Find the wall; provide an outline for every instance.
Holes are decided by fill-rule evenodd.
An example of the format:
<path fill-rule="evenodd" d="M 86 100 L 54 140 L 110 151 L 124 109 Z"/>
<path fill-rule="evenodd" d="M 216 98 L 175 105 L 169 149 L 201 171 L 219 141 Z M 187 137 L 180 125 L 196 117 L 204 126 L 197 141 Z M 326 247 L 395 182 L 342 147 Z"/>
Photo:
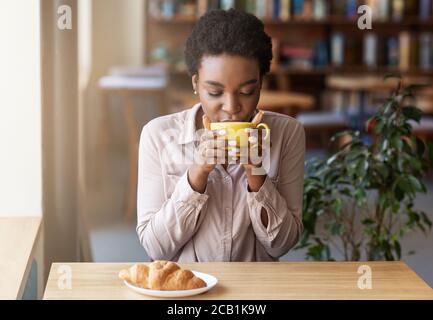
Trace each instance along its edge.
<path fill-rule="evenodd" d="M 30 0 L 17 0 L 13 1 L 0 1 L 0 37 L 1 41 L 0 56 L 0 149 L 0 216 L 17 216 L 42 215 L 42 209 L 41 124 L 40 67 L 39 2 Z"/>
<path fill-rule="evenodd" d="M 145 0 L 92 0 L 88 6 L 91 13 L 87 21 L 89 28 L 85 30 L 80 30 L 79 40 L 80 46 L 87 46 L 84 50 L 80 50 L 80 79 L 84 73 L 88 79 L 82 80 L 81 94 L 84 124 L 84 142 L 86 171 L 85 176 L 88 183 L 95 182 L 95 174 L 101 156 L 97 147 L 100 137 L 104 111 L 101 107 L 101 100 L 97 84 L 99 78 L 107 74 L 111 66 L 120 65 L 140 66 L 144 63 L 144 20 Z M 124 133 L 125 129 L 120 111 L 113 104 L 110 113 L 110 129 L 116 134 L 111 134 L 110 147 L 125 150 L 126 146 Z M 87 38 L 86 32 L 90 34 L 90 39 Z M 89 0 L 80 0 L 86 2 Z"/>

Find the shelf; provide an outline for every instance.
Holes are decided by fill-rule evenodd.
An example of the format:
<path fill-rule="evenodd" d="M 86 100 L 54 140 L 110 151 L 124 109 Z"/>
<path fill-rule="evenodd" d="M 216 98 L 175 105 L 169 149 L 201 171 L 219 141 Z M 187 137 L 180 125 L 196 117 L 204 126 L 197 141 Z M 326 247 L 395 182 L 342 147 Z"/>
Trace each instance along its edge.
<path fill-rule="evenodd" d="M 271 26 L 294 25 L 317 26 L 333 25 L 336 26 L 352 26 L 357 27 L 357 19 L 352 19 L 340 16 L 332 16 L 319 20 L 315 19 L 297 18 L 292 18 L 291 20 L 285 21 L 269 18 L 263 18 L 261 19 L 265 25 Z M 416 16 L 414 17 L 405 17 L 402 21 L 386 20 L 378 20 L 372 22 L 373 31 L 375 27 L 396 26 L 404 26 L 408 27 L 413 26 L 433 26 L 433 19 L 423 20 Z M 197 22 L 198 18 L 194 16 L 182 16 L 174 16 L 170 18 L 158 17 L 152 16 L 151 20 L 156 23 L 165 24 L 193 24 Z"/>
<path fill-rule="evenodd" d="M 410 75 L 433 76 L 433 69 L 427 70 L 416 68 L 411 69 L 404 71 L 400 70 L 397 68 L 387 67 L 383 66 L 374 68 L 370 68 L 363 66 L 356 66 L 334 67 L 330 66 L 322 67 L 305 68 L 301 68 L 281 66 L 269 72 L 270 75 L 299 75 L 322 76 L 339 73 L 342 74 L 385 74 L 392 73 L 404 75 Z M 174 70 L 170 70 L 170 75 L 187 75 L 187 71 Z"/>

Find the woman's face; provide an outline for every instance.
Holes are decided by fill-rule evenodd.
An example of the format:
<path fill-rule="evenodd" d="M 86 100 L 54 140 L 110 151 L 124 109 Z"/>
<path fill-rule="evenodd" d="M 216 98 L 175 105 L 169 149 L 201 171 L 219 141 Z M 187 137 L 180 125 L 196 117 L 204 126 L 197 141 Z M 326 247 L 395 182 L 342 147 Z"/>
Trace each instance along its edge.
<path fill-rule="evenodd" d="M 203 56 L 198 74 L 192 77 L 193 87 L 198 93 L 204 112 L 212 122 L 231 121 L 250 121 L 256 109 L 260 96 L 261 82 L 259 65 L 257 59 L 224 54 L 216 56 Z"/>

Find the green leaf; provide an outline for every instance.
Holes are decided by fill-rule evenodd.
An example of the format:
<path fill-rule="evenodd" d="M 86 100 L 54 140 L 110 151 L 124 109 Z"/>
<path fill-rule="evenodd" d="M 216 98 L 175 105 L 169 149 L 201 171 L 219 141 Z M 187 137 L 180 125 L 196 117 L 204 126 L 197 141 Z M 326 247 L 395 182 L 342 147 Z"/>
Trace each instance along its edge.
<path fill-rule="evenodd" d="M 341 213 L 342 206 L 342 202 L 341 198 L 335 198 L 333 202 L 332 200 L 331 211 L 332 209 L 334 213 L 338 215 Z"/>
<path fill-rule="evenodd" d="M 420 121 L 422 115 L 422 111 L 416 107 L 414 106 L 407 106 L 409 107 L 404 107 L 402 110 L 404 116 L 409 119 L 412 119 L 418 122 Z"/>
<path fill-rule="evenodd" d="M 335 134 L 331 137 L 330 141 L 333 142 L 339 138 L 343 136 L 348 135 L 353 136 L 353 131 L 351 130 L 346 130 L 339 132 Z"/>
<path fill-rule="evenodd" d="M 425 149 L 425 145 L 423 140 L 417 137 L 416 138 L 416 143 L 417 153 L 419 157 L 422 157 L 424 155 Z"/>
<path fill-rule="evenodd" d="M 433 142 L 429 141 L 427 141 L 428 152 L 430 161 L 430 167 L 433 167 Z"/>
<path fill-rule="evenodd" d="M 432 221 L 430 219 L 426 214 L 425 212 L 421 211 L 420 213 L 422 221 L 423 221 L 425 225 L 427 225 L 431 230 L 432 225 Z"/>
<path fill-rule="evenodd" d="M 345 231 L 345 226 L 343 224 L 337 223 L 333 223 L 331 226 L 330 230 L 332 235 L 337 236 L 341 236 Z"/>
<path fill-rule="evenodd" d="M 339 155 L 339 153 L 337 153 L 335 154 L 329 158 L 326 162 L 327 165 L 329 165 L 336 160 Z"/>
<path fill-rule="evenodd" d="M 360 207 L 366 202 L 366 195 L 365 190 L 361 188 L 357 188 L 355 191 L 355 197 L 357 206 Z"/>
<path fill-rule="evenodd" d="M 361 221 L 363 223 L 361 224 L 367 225 L 371 225 L 375 223 L 374 220 L 373 220 L 370 218 L 366 218 Z"/>
<path fill-rule="evenodd" d="M 409 177 L 408 175 L 408 179 L 410 183 L 412 188 L 416 190 L 414 191 L 422 191 L 423 189 L 421 184 L 419 180 L 413 176 L 410 175 Z"/>
<path fill-rule="evenodd" d="M 398 150 L 401 150 L 403 146 L 403 143 L 400 136 L 394 135 L 391 139 L 391 146 Z"/>
<path fill-rule="evenodd" d="M 379 134 L 382 133 L 383 127 L 384 129 L 384 124 L 386 124 L 382 121 L 378 121 L 378 123 L 377 121 L 374 127 L 374 132 L 375 134 Z"/>

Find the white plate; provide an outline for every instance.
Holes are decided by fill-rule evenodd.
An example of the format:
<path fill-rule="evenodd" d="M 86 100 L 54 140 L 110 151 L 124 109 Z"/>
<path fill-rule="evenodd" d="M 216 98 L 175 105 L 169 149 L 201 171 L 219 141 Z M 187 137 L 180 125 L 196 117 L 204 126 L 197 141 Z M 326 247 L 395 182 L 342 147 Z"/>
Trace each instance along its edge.
<path fill-rule="evenodd" d="M 206 282 L 206 287 L 188 290 L 153 290 L 140 287 L 134 285 L 124 280 L 125 285 L 134 291 L 138 293 L 158 297 L 184 297 L 196 295 L 200 294 L 209 290 L 215 286 L 218 282 L 217 278 L 211 275 L 202 272 L 192 271 L 194 275 L 200 278 Z"/>

